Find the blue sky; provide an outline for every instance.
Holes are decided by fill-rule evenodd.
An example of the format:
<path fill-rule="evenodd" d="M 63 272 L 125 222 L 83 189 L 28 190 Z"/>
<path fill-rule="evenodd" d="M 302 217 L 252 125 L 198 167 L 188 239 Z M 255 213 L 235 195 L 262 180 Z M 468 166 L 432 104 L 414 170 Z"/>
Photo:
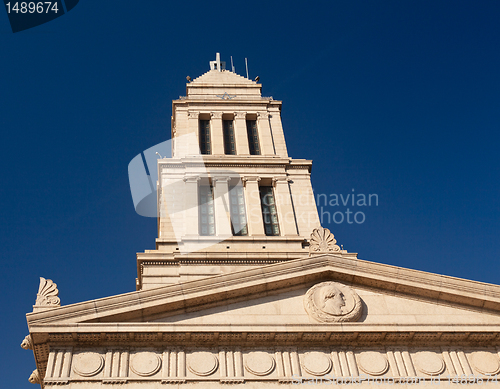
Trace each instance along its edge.
<path fill-rule="evenodd" d="M 1 368 L 5 388 L 32 388 L 27 379 L 35 367 L 32 353 L 18 347 L 27 332 L 25 313 L 33 309 L 40 275 L 58 283 L 62 305 L 135 290 L 136 265 L 134 253 L 154 248 L 157 221 L 136 215 L 128 186 L 127 165 L 136 154 L 170 137 L 171 100 L 185 94 L 185 76 L 200 76 L 218 51 L 228 63 L 232 54 L 237 72 L 244 75 L 244 58 L 248 57 L 250 77 L 260 76 L 264 95 L 283 101 L 282 117 L 289 153 L 291 157 L 313 159 L 313 187 L 318 194 L 378 194 L 378 206 L 348 208 L 365 214 L 365 223 L 324 223 L 347 249 L 363 259 L 500 285 L 499 247 L 500 219 L 499 193 L 500 55 L 499 3 L 491 1 L 335 1 L 313 2 L 276 1 L 232 2 L 108 1 L 82 0 L 70 13 L 47 24 L 12 35 L 5 12 L 0 12 L 0 114 L 2 179 L 0 233 L 2 272 Z M 346 212 L 346 206 L 326 206 L 322 212 Z"/>

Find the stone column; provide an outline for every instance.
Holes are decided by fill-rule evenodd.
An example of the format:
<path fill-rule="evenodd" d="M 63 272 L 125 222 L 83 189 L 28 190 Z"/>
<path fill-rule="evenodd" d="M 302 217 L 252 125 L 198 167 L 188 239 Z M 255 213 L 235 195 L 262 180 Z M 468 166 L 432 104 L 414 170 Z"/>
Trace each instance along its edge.
<path fill-rule="evenodd" d="M 270 122 L 271 130 L 274 142 L 275 151 L 277 155 L 284 158 L 288 157 L 287 149 L 283 130 L 282 125 L 280 113 L 279 109 L 276 106 L 276 109 L 270 112 Z"/>
<path fill-rule="evenodd" d="M 211 137 L 212 153 L 210 154 L 217 155 L 224 155 L 224 144 L 222 116 L 222 112 L 212 112 L 211 117 L 210 129 L 211 133 Z"/>
<path fill-rule="evenodd" d="M 246 121 L 246 114 L 242 112 L 236 112 L 234 119 L 234 127 L 236 147 L 236 155 L 249 155 L 249 149 L 247 132 Z"/>
<path fill-rule="evenodd" d="M 214 207 L 216 234 L 218 236 L 231 236 L 232 234 L 230 220 L 230 210 L 229 187 L 228 183 L 231 177 L 213 177 L 212 180 L 214 184 Z"/>
<path fill-rule="evenodd" d="M 258 129 L 261 152 L 262 155 L 275 155 L 275 151 L 273 139 L 269 122 L 269 112 L 259 112 L 258 115 L 257 127 Z"/>
<path fill-rule="evenodd" d="M 185 206 L 185 235 L 190 237 L 199 236 L 199 224 L 198 220 L 199 216 L 198 191 L 198 182 L 201 178 L 197 176 L 189 176 L 184 178 L 185 186 L 184 196 Z"/>
<path fill-rule="evenodd" d="M 280 231 L 282 236 L 298 236 L 295 215 L 291 201 L 290 189 L 287 177 L 279 177 L 273 179 L 273 185 L 275 189 L 275 200 L 277 208 L 279 225 L 280 225 Z"/>
<path fill-rule="evenodd" d="M 247 211 L 247 219 L 249 234 L 251 236 L 265 236 L 264 229 L 261 204 L 259 190 L 258 182 L 260 181 L 260 177 L 244 177 L 243 182 L 245 186 L 245 199 Z"/>
<path fill-rule="evenodd" d="M 185 138 L 189 141 L 184 140 L 180 142 L 175 141 L 176 149 L 176 156 L 183 157 L 189 155 L 200 155 L 199 142 L 199 112 L 194 112 L 190 111 L 188 114 L 188 134 L 194 134 L 194 137 Z"/>

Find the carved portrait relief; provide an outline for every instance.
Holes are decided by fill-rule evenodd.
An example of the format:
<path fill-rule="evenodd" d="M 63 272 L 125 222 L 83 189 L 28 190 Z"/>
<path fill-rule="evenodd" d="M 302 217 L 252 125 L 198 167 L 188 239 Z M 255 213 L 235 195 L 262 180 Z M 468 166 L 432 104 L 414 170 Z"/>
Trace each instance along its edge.
<path fill-rule="evenodd" d="M 304 306 L 307 313 L 316 320 L 324 323 L 354 321 L 358 320 L 362 312 L 362 306 L 361 301 L 357 293 L 348 286 L 335 282 L 324 282 L 314 286 L 308 290 L 304 298 Z"/>

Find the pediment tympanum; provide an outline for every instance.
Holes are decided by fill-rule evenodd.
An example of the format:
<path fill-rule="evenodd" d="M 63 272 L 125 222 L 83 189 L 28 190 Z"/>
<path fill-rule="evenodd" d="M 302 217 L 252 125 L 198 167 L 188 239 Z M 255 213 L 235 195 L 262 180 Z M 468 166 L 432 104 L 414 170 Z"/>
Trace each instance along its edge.
<path fill-rule="evenodd" d="M 430 385 L 436 377 L 470 375 L 484 378 L 499 372 L 500 318 L 500 287 L 327 254 L 309 257 L 226 275 L 91 301 L 29 314 L 28 319 L 40 381 L 53 384 L 84 382 L 91 387 L 102 384 L 203 382 L 204 387 L 217 387 L 223 383 L 256 382 L 265 386 L 281 382 L 280 387 L 295 387 L 299 380 L 321 379 L 355 381 L 382 379 L 402 383 L 418 379 Z M 307 308 L 312 301 L 315 309 Z"/>

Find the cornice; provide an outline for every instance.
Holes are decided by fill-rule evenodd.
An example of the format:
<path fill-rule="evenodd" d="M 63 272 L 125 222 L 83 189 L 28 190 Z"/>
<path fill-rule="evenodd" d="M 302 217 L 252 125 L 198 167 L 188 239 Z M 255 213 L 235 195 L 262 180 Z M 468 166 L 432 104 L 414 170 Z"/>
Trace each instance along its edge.
<path fill-rule="evenodd" d="M 42 312 L 26 314 L 29 327 L 40 324 L 57 324 L 99 322 L 116 322 L 138 320 L 161 313 L 166 315 L 185 310 L 196 311 L 211 306 L 225 305 L 242 297 L 247 299 L 278 294 L 282 289 L 305 287 L 321 280 L 333 280 L 356 286 L 372 287 L 387 293 L 405 294 L 436 302 L 492 313 L 500 313 L 500 286 L 471 281 L 355 259 L 345 258 L 340 255 L 327 254 L 298 259 L 182 283 L 74 304 Z"/>
<path fill-rule="evenodd" d="M 206 342 L 221 345 L 256 345 L 260 343 L 270 346 L 282 345 L 292 342 L 295 346 L 320 344 L 325 345 L 344 345 L 348 343 L 351 347 L 368 346 L 381 342 L 386 346 L 403 344 L 408 346 L 430 344 L 435 346 L 458 345 L 465 346 L 492 345 L 500 345 L 500 330 L 498 326 L 489 324 L 479 325 L 436 325 L 414 324 L 400 325 L 349 323 L 338 323 L 334 325 L 257 325 L 219 324 L 215 325 L 149 322 L 151 323 L 92 323 L 39 325 L 35 325 L 30 328 L 36 346 L 48 342 L 52 344 L 79 345 L 100 344 L 101 346 L 126 344 L 130 346 L 156 343 L 160 345 L 166 342 L 172 345 L 176 342 L 185 346 L 199 346 L 199 339 L 203 338 Z"/>

